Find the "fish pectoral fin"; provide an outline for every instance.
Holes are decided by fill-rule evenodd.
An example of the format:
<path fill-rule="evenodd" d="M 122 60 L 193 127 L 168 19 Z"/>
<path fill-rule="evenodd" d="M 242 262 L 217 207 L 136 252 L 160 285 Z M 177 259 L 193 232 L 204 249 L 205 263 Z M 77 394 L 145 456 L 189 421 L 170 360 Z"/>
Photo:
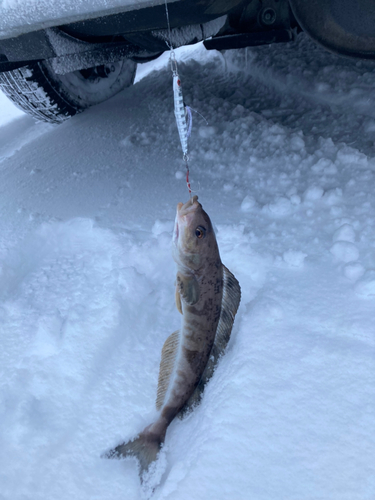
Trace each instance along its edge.
<path fill-rule="evenodd" d="M 183 313 L 182 308 L 181 297 L 179 289 L 177 285 L 176 284 L 176 289 L 175 296 L 176 306 L 178 310 L 182 315 Z"/>
<path fill-rule="evenodd" d="M 197 280 L 193 277 L 188 277 L 181 274 L 182 273 L 177 273 L 176 284 L 177 289 L 179 293 L 184 300 L 188 305 L 193 305 L 198 302 L 200 294 L 199 285 Z"/>

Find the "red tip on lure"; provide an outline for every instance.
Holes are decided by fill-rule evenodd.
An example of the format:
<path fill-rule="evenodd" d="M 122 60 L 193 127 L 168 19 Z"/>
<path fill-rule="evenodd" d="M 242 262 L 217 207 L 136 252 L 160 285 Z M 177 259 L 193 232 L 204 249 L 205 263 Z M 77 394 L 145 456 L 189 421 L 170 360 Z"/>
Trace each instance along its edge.
<path fill-rule="evenodd" d="M 192 193 L 190 184 L 189 175 L 189 169 L 187 161 L 186 163 L 186 181 L 190 197 L 191 197 L 191 193 Z"/>

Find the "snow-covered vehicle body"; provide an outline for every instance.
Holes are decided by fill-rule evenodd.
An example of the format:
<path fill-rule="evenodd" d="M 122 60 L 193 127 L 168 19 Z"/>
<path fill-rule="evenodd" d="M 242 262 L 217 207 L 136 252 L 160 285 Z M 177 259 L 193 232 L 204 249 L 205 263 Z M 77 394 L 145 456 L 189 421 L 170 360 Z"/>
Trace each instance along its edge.
<path fill-rule="evenodd" d="M 168 12 L 164 0 L 62 0 L 58 2 L 47 0 L 0 0 L 0 87 L 15 103 L 39 119 L 58 122 L 91 105 L 102 101 L 133 82 L 136 64 L 153 59 L 166 50 L 170 42 L 176 47 L 204 40 L 206 48 L 219 50 L 292 40 L 294 28 L 304 30 L 326 47 L 337 52 L 358 57 L 371 58 L 375 56 L 374 0 L 316 0 L 309 2 L 297 0 L 168 0 Z"/>

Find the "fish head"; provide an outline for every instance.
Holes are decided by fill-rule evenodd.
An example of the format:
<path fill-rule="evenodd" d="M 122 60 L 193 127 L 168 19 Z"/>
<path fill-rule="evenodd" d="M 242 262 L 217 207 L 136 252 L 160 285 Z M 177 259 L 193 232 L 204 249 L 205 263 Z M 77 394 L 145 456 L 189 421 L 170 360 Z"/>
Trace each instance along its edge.
<path fill-rule="evenodd" d="M 219 258 L 219 252 L 213 227 L 210 219 L 207 213 L 203 210 L 202 206 L 198 201 L 198 196 L 194 196 L 186 202 L 177 204 L 177 209 L 173 239 L 174 247 L 174 258 L 178 264 L 193 270 L 197 270 L 203 266 L 209 260 L 215 259 Z"/>

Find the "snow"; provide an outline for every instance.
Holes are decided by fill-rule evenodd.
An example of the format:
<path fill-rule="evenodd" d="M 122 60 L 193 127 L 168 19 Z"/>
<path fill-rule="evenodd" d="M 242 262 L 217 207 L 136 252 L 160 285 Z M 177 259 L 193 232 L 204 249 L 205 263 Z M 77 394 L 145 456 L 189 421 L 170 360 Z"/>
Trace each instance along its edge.
<path fill-rule="evenodd" d="M 13 120 L 17 117 L 24 116 L 24 112 L 15 107 L 11 101 L 0 91 L 0 126 L 5 124 Z"/>
<path fill-rule="evenodd" d="M 296 267 L 302 267 L 305 259 L 308 255 L 304 253 L 303 252 L 290 249 L 283 253 L 283 259 L 286 263 Z"/>
<path fill-rule="evenodd" d="M 6 38 L 13 37 L 33 31 L 59 25 L 116 13 L 163 4 L 164 0 L 61 0 L 58 2 L 52 2 L 48 0 L 0 0 L 0 38 Z"/>
<path fill-rule="evenodd" d="M 223 15 L 223 16 L 201 24 L 190 25 L 177 28 L 157 30 L 152 30 L 152 35 L 162 40 L 175 48 L 183 45 L 192 40 L 204 40 L 217 34 L 227 21 L 227 15 Z"/>
<path fill-rule="evenodd" d="M 330 252 L 335 256 L 337 260 L 345 262 L 349 262 L 358 260 L 359 256 L 359 251 L 355 244 L 345 241 L 337 241 L 331 246 Z"/>
<path fill-rule="evenodd" d="M 228 349 L 207 387 L 201 405 L 184 419 L 171 423 L 161 457 L 147 487 L 140 488 L 135 462 L 101 460 L 101 453 L 138 433 L 153 420 L 160 351 L 166 337 L 178 327 L 180 319 L 174 303 L 174 266 L 170 252 L 176 202 L 187 200 L 184 167 L 173 111 L 172 79 L 166 56 L 140 68 L 136 84 L 108 101 L 58 126 L 37 123 L 25 116 L 3 123 L 0 129 L 0 371 L 0 473 L 0 499 L 96 499 L 241 500 L 373 500 L 375 489 L 375 188 L 375 64 L 340 58 L 315 46 L 303 35 L 295 43 L 220 53 L 204 51 L 202 45 L 177 51 L 185 101 L 209 122 L 194 114 L 190 168 L 192 187 L 214 222 L 223 262 L 239 279 L 243 296 Z"/>
<path fill-rule="evenodd" d="M 356 239 L 356 236 L 355 231 L 352 225 L 347 223 L 345 223 L 336 230 L 333 235 L 333 241 L 345 241 L 354 243 Z"/>

